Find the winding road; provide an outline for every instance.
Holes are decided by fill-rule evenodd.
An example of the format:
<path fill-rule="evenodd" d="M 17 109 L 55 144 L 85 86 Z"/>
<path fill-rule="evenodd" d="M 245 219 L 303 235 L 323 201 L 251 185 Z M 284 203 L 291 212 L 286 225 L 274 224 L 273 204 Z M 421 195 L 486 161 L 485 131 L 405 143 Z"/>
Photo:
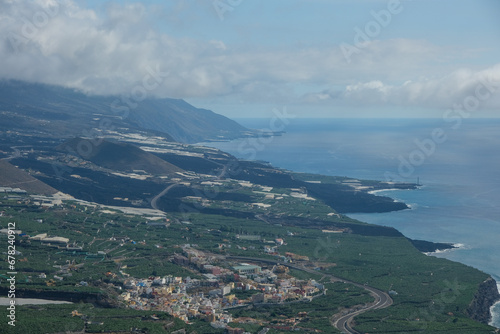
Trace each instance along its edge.
<path fill-rule="evenodd" d="M 374 295 L 375 301 L 366 307 L 363 307 L 359 309 L 350 309 L 347 314 L 343 315 L 339 318 L 332 321 L 332 325 L 343 332 L 357 334 L 361 333 L 351 327 L 351 324 L 355 316 L 366 312 L 371 310 L 380 309 L 388 307 L 392 304 L 392 300 L 388 294 L 382 291 L 375 288 L 359 284 L 354 282 L 348 281 L 343 282 L 349 283 L 362 288 L 370 292 L 373 297 Z"/>
<path fill-rule="evenodd" d="M 178 185 L 176 184 L 178 183 L 175 183 L 171 184 L 167 187 L 161 192 L 157 195 L 151 200 L 151 206 L 153 209 L 160 210 L 157 205 L 157 201 L 163 196 L 172 188 Z"/>
<path fill-rule="evenodd" d="M 173 183 L 166 187 L 163 191 L 158 194 L 152 199 L 150 204 L 153 209 L 160 210 L 157 205 L 158 200 L 163 196 L 168 193 L 168 191 L 177 185 L 179 183 Z M 229 165 L 227 164 L 223 164 L 204 158 L 204 160 L 213 162 L 223 167 L 221 172 L 219 175 L 208 178 L 203 180 L 203 181 L 212 180 L 218 180 L 222 179 L 226 176 Z"/>
<path fill-rule="evenodd" d="M 322 273 L 325 277 L 329 277 L 331 280 L 353 285 L 366 290 L 375 298 L 375 301 L 369 304 L 362 306 L 353 307 L 345 311 L 341 314 L 335 314 L 330 318 L 332 325 L 343 333 L 354 334 L 359 334 L 361 333 L 352 328 L 352 323 L 354 318 L 359 315 L 374 310 L 389 307 L 393 302 L 390 296 L 385 292 L 376 288 L 348 280 L 340 278 L 330 274 Z M 230 256 L 225 257 L 231 259 L 266 263 L 273 264 L 278 264 L 286 266 L 290 268 L 311 273 L 318 274 L 316 270 L 311 269 L 304 266 L 299 266 L 269 259 L 248 257 Z M 151 207 L 158 210 L 157 201 L 163 196 L 172 188 L 178 185 L 174 183 L 168 186 L 151 200 Z M 219 164 L 224 167 L 223 168 L 219 176 L 216 176 L 212 179 L 222 179 L 225 175 L 227 173 L 228 165 Z M 256 216 L 257 218 L 265 221 L 263 217 Z"/>
<path fill-rule="evenodd" d="M 347 284 L 351 284 L 366 290 L 375 298 L 375 301 L 365 306 L 358 306 L 345 311 L 346 313 L 337 318 L 336 315 L 332 316 L 332 325 L 343 333 L 356 334 L 361 334 L 351 327 L 352 322 L 355 317 L 361 314 L 372 310 L 385 308 L 390 306 L 393 302 L 390 296 L 385 292 L 376 288 L 361 284 L 348 280 L 343 279 L 330 274 L 320 273 L 334 281 L 342 282 Z M 242 260 L 274 264 L 278 264 L 286 266 L 290 268 L 307 272 L 318 274 L 318 271 L 300 266 L 298 266 L 269 259 L 234 256 L 225 256 L 229 259 Z"/>
<path fill-rule="evenodd" d="M 12 154 L 10 156 L 3 158 L 0 159 L 0 160 L 4 160 L 8 161 L 15 158 L 21 157 L 20 150 L 19 151 L 18 147 L 32 147 L 30 146 L 14 146 L 10 148 L 14 149 L 13 150 Z"/>

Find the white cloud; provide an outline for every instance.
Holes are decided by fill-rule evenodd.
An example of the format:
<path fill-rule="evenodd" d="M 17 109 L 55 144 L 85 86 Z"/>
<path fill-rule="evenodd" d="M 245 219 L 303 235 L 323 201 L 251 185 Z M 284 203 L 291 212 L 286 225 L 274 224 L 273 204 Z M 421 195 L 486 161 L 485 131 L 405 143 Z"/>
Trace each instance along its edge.
<path fill-rule="evenodd" d="M 328 104 L 338 101 L 355 104 L 381 104 L 439 106 L 447 105 L 473 92 L 480 78 L 488 74 L 498 79 L 499 65 L 483 71 L 465 70 L 453 71 L 453 59 L 466 51 L 460 53 L 447 47 L 434 45 L 424 40 L 397 39 L 367 41 L 348 63 L 338 45 L 311 46 L 303 49 L 242 46 L 237 47 L 215 38 L 189 38 L 174 37 L 154 25 L 154 13 L 157 7 L 140 4 L 108 5 L 104 14 L 82 7 L 74 0 L 36 0 L 32 1 L 4 1 L 0 3 L 0 78 L 27 80 L 67 86 L 98 94 L 119 94 L 128 92 L 143 79 L 149 66 L 169 73 L 168 78 L 152 94 L 164 97 L 190 98 L 203 97 L 229 97 L 244 102 L 251 101 L 281 103 L 300 102 Z M 303 95 L 297 91 L 297 86 L 323 87 L 319 91 Z"/>
<path fill-rule="evenodd" d="M 459 69 L 443 77 L 431 78 L 420 78 L 414 81 L 407 81 L 400 85 L 385 84 L 380 81 L 374 81 L 362 82 L 346 86 L 344 91 L 321 92 L 316 94 L 318 101 L 325 101 L 325 94 L 329 94 L 330 100 L 342 99 L 357 104 L 371 105 L 375 104 L 384 105 L 390 104 L 401 106 L 419 106 L 439 108 L 447 108 L 455 104 L 461 104 L 468 98 L 476 98 L 480 103 L 477 109 L 498 108 L 500 104 L 500 63 L 492 67 L 482 70 Z M 307 98 L 312 102 L 315 95 L 311 93 Z"/>
<path fill-rule="evenodd" d="M 185 39 L 175 39 L 166 34 L 155 31 L 148 22 L 147 8 L 140 4 L 134 4 L 123 6 L 109 5 L 105 17 L 100 17 L 93 11 L 82 8 L 72 1 L 62 1 L 52 5 L 47 1 L 38 0 L 33 2 L 25 2 L 1 3 L 0 8 L 0 36 L 2 40 L 0 51 L 2 62 L 0 69 L 0 77 L 69 86 L 93 93 L 114 94 L 125 92 L 142 80 L 146 73 L 146 67 L 159 67 L 164 71 L 172 70 L 172 76 L 156 93 L 160 95 L 186 96 L 216 92 L 221 88 L 217 83 L 221 74 L 212 73 L 206 59 L 219 55 L 225 44 L 217 41 L 203 42 Z"/>

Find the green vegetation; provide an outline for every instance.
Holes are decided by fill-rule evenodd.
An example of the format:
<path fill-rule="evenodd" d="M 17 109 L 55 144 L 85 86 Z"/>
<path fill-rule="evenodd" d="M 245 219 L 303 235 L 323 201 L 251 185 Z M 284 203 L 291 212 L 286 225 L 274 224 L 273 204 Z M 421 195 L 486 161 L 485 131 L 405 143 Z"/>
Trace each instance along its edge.
<path fill-rule="evenodd" d="M 74 296 L 99 293 L 103 295 L 102 303 L 115 308 L 103 309 L 89 304 L 29 306 L 19 307 L 18 319 L 27 333 L 35 333 L 40 328 L 49 333 L 64 330 L 80 330 L 85 326 L 88 332 L 125 331 L 135 328 L 151 333 L 166 333 L 165 324 L 174 321 L 176 328 L 184 328 L 202 333 L 221 333 L 206 322 L 196 320 L 189 326 L 162 313 L 159 320 L 148 319 L 154 313 L 120 308 L 116 298 L 118 292 L 107 287 L 108 282 L 120 286 L 126 277 L 175 276 L 198 278 L 199 273 L 171 262 L 172 256 L 182 252 L 180 246 L 189 242 L 195 248 L 217 254 L 276 259 L 274 255 L 264 253 L 264 246 L 275 246 L 275 238 L 282 238 L 286 243 L 277 249 L 282 255 L 288 252 L 310 258 L 304 264 L 317 269 L 314 274 L 292 269 L 289 274 L 300 279 L 314 279 L 326 285 L 327 296 L 319 296 L 309 303 L 300 302 L 231 311 L 234 318 L 250 317 L 262 322 L 250 324 L 231 323 L 232 327 L 241 327 L 253 332 L 265 327 L 273 328 L 269 333 L 286 332 L 285 328 L 293 321 L 295 328 L 312 329 L 334 332 L 330 319 L 345 308 L 370 303 L 373 299 L 366 290 L 344 283 L 329 283 L 327 273 L 387 291 L 393 291 L 394 304 L 390 308 L 368 312 L 356 318 L 356 329 L 370 333 L 405 332 L 437 332 L 451 329 L 457 333 L 490 333 L 492 328 L 469 319 L 465 311 L 478 287 L 488 276 L 479 271 L 461 264 L 423 255 L 404 236 L 382 227 L 370 226 L 340 215 L 327 215 L 335 211 L 319 200 L 313 201 L 290 197 L 266 209 L 255 209 L 245 200 L 228 201 L 229 195 L 215 196 L 209 205 L 213 208 L 258 214 L 257 216 L 239 217 L 222 214 L 226 211 L 206 212 L 202 210 L 183 212 L 169 212 L 165 219 L 150 221 L 147 217 L 120 213 L 70 202 L 51 208 L 42 208 L 23 200 L 10 200 L 4 195 L 0 195 L 0 226 L 6 227 L 8 222 L 16 221 L 16 228 L 31 236 L 44 233 L 69 238 L 71 245 L 83 250 L 70 250 L 53 248 L 24 236 L 17 236 L 16 249 L 20 252 L 16 266 L 18 273 L 17 289 L 27 294 L 35 290 L 47 294 Z M 274 203 L 264 195 L 233 183 L 219 188 L 220 194 L 238 194 L 251 198 L 251 202 Z M 87 325 L 78 317 L 70 316 L 74 308 L 83 314 L 91 314 L 93 320 Z M 321 228 L 335 229 L 348 226 L 351 233 L 323 233 Z M 237 298 L 249 298 L 255 292 L 237 291 Z M 271 192 L 290 195 L 290 189 L 276 188 Z M 1 273 L 7 272 L 7 262 L 0 262 Z M 27 319 L 34 319 L 30 312 L 36 312 L 39 323 Z M 163 222 L 164 226 L 153 226 L 149 222 Z M 64 280 L 53 280 L 54 275 L 61 276 Z M 9 333 L 3 323 L 0 331 Z"/>
<path fill-rule="evenodd" d="M 235 319 L 243 317 L 249 317 L 264 323 L 260 326 L 252 325 L 252 327 L 246 327 L 241 324 L 233 324 L 232 327 L 260 329 L 266 327 L 285 327 L 293 325 L 295 327 L 301 328 L 318 329 L 330 333 L 335 331 L 331 324 L 331 320 L 332 316 L 342 310 L 358 305 L 363 305 L 374 300 L 366 290 L 348 284 L 338 283 L 326 283 L 327 292 L 325 296 L 322 295 L 315 298 L 310 302 L 287 303 L 282 305 L 272 306 L 263 306 L 249 310 L 243 309 L 239 309 L 232 312 Z"/>
<path fill-rule="evenodd" d="M 23 184 L 28 192 L 51 194 L 57 190 L 94 203 L 139 208 L 158 207 L 167 213 L 163 218 L 126 214 L 102 206 L 70 201 L 51 207 L 42 206 L 27 195 L 0 194 L 0 227 L 5 228 L 14 221 L 23 234 L 16 235 L 16 296 L 70 300 L 76 304 L 59 305 L 17 306 L 15 333 L 111 332 L 166 333 L 185 328 L 188 333 L 222 333 L 205 321 L 193 319 L 187 324 L 162 312 L 145 311 L 125 308 L 126 303 L 119 297 L 130 278 L 165 276 L 201 278 L 201 272 L 176 255 L 187 249 L 205 251 L 216 265 L 228 269 L 233 264 L 225 255 L 273 260 L 262 267 L 272 268 L 276 262 L 295 260 L 288 274 L 300 280 L 315 280 L 326 287 L 326 295 L 316 295 L 312 301 L 296 300 L 306 294 L 303 282 L 293 285 L 294 294 L 288 294 L 285 303 L 249 305 L 230 309 L 234 319 L 230 326 L 256 332 L 265 327 L 270 328 L 269 334 L 302 331 L 336 332 L 331 320 L 351 308 L 365 307 L 374 300 L 362 284 L 390 293 L 394 302 L 390 307 L 361 314 L 355 318 L 357 330 L 369 333 L 492 333 L 493 328 L 468 319 L 467 310 L 479 285 L 489 276 L 468 266 L 424 255 L 415 248 L 433 250 L 435 243 L 411 242 L 395 229 L 361 223 L 342 214 L 348 212 L 386 212 L 408 208 L 387 197 L 373 196 L 367 191 L 386 188 L 413 189 L 417 185 L 408 183 L 397 184 L 292 172 L 275 168 L 266 163 L 239 160 L 218 150 L 176 143 L 172 139 L 193 142 L 214 138 L 233 138 L 255 134 L 226 119 L 204 113 L 180 100 L 148 100 L 126 118 L 113 116 L 114 142 L 102 141 L 98 138 L 68 141 L 65 150 L 61 139 L 88 132 L 84 137 L 93 137 L 101 118 L 94 115 L 109 115 L 110 98 L 89 98 L 79 93 L 52 87 L 12 82 L 1 85 L 15 112 L 6 107 L 2 117 L 3 134 L 0 138 L 0 155 L 13 159 L 0 162 L 0 184 L 10 186 Z M 5 258 L 0 263 L 0 291 L 7 296 L 6 272 L 11 271 Z M 31 237 L 44 234 L 70 239 L 66 248 L 63 240 L 50 245 Z M 0 333 L 15 332 L 6 324 L 7 309 L 0 307 Z M 258 290 L 232 290 L 238 298 L 248 298 L 264 289 L 256 284 Z M 362 285 L 334 282 L 333 276 L 353 281 Z M 276 266 L 275 275 L 287 276 L 285 267 Z M 78 144 L 90 150 L 85 157 L 78 153 Z M 213 287 L 201 286 L 192 289 L 210 293 Z M 224 284 L 236 279 L 233 274 L 223 277 Z M 2 233 L 0 239 L 5 246 L 7 235 Z M 144 129 L 149 124 L 161 132 Z M 62 95 L 67 103 L 56 103 Z M 148 151 L 137 147 L 150 146 Z M 126 175 L 131 169 L 136 175 Z M 30 117 L 35 112 L 40 118 Z"/>
<path fill-rule="evenodd" d="M 173 331 L 183 328 L 190 328 L 187 324 L 166 314 L 156 312 L 114 308 L 97 308 L 90 304 L 80 304 L 42 305 L 36 305 L 18 306 L 16 309 L 16 327 L 9 326 L 5 321 L 0 322 L 0 333 L 48 333 L 75 332 L 85 330 L 86 333 L 119 332 L 130 332 L 136 328 L 145 332 L 155 334 L 171 333 Z M 0 310 L 0 315 L 2 319 L 6 319 L 7 311 L 3 306 Z M 150 317 L 154 315 L 159 319 L 156 320 Z M 202 324 L 201 328 L 211 328 Z"/>

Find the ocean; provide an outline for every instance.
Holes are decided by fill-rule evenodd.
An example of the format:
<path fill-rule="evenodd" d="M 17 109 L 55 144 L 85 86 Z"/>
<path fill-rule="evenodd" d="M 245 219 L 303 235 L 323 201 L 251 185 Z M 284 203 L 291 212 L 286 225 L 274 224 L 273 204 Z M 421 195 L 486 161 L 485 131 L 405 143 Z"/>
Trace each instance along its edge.
<path fill-rule="evenodd" d="M 202 143 L 230 153 L 239 158 L 268 161 L 274 166 L 295 171 L 368 179 L 419 182 L 423 186 L 416 190 L 383 191 L 379 193 L 407 203 L 412 209 L 395 212 L 376 214 L 349 214 L 352 218 L 371 223 L 394 227 L 410 238 L 439 242 L 448 242 L 457 245 L 457 249 L 431 254 L 475 267 L 491 275 L 500 283 L 500 119 L 283 119 L 236 119 L 239 123 L 249 128 L 286 131 L 283 135 L 270 138 L 241 139 L 227 142 Z M 500 328 L 500 303 L 493 307 L 493 325 Z"/>

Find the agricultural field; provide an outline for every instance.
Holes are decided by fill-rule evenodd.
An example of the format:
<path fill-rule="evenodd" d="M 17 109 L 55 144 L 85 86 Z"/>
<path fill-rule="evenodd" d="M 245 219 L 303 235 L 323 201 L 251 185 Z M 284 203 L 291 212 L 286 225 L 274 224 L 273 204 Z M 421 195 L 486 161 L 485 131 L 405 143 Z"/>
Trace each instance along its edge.
<path fill-rule="evenodd" d="M 319 201 L 309 206 L 309 217 L 301 217 L 299 211 L 288 211 L 286 218 L 320 220 L 325 224 L 352 226 L 350 233 L 325 233 L 322 229 L 299 227 L 281 218 L 283 224 L 272 223 L 265 217 L 278 216 L 279 207 L 258 213 L 252 218 L 240 218 L 194 211 L 187 213 L 171 212 L 160 218 L 127 214 L 104 207 L 84 205 L 74 201 L 66 201 L 61 205 L 49 208 L 35 205 L 27 198 L 15 200 L 3 196 L 0 200 L 0 223 L 2 227 L 13 221 L 22 234 L 17 235 L 16 248 L 19 252 L 17 265 L 17 289 L 24 296 L 44 296 L 57 299 L 71 299 L 77 305 L 19 306 L 19 318 L 29 317 L 30 311 L 48 315 L 59 309 L 57 321 L 64 322 L 69 330 L 82 329 L 83 323 L 80 318 L 69 315 L 75 309 L 80 313 L 94 314 L 92 324 L 85 325 L 88 332 L 116 331 L 140 328 L 149 333 L 166 333 L 165 323 L 174 321 L 175 327 L 204 333 L 219 332 L 199 319 L 189 326 L 164 313 L 159 317 L 166 320 L 147 321 L 139 328 L 139 320 L 148 317 L 152 313 L 126 309 L 119 300 L 117 287 L 122 286 L 126 277 L 174 276 L 200 278 L 199 271 L 173 263 L 172 256 L 182 253 L 182 245 L 189 244 L 197 249 L 222 256 L 240 256 L 280 261 L 280 254 L 292 253 L 309 258 L 295 264 L 317 269 L 314 273 L 295 269 L 290 270 L 290 275 L 299 279 L 314 279 L 326 285 L 326 296 L 319 296 L 310 302 L 237 309 L 230 311 L 234 319 L 247 317 L 259 319 L 258 323 L 248 324 L 233 323 L 229 326 L 245 328 L 252 333 L 268 326 L 270 333 L 286 332 L 287 324 L 293 323 L 299 327 L 334 332 L 330 319 L 344 309 L 372 302 L 374 298 L 363 289 L 346 283 L 330 283 L 331 275 L 375 287 L 383 291 L 392 291 L 394 303 L 391 307 L 366 313 L 356 318 L 356 328 L 372 333 L 385 333 L 389 328 L 410 331 L 420 331 L 431 328 L 437 332 L 446 324 L 457 326 L 458 332 L 490 333 L 492 328 L 469 319 L 466 310 L 480 284 L 488 275 L 464 265 L 424 255 L 414 247 L 409 240 L 398 234 L 382 236 L 356 232 L 356 227 L 367 227 L 363 224 L 340 215 L 334 217 L 326 215 L 327 206 Z M 45 233 L 68 239 L 73 250 L 51 247 L 29 237 Z M 241 202 L 224 200 L 230 210 L 251 212 Z M 285 241 L 276 249 L 278 254 L 266 253 L 264 248 L 274 246 L 277 238 Z M 225 191 L 238 191 L 244 196 L 262 196 L 254 193 L 229 187 Z M 301 200 L 290 197 L 288 205 L 298 206 Z M 7 272 L 7 262 L 1 262 L 0 271 Z M 33 322 L 23 321 L 23 326 L 39 326 Z M 431 306 L 441 301 L 439 309 Z M 58 326 L 44 326 L 47 331 Z"/>

